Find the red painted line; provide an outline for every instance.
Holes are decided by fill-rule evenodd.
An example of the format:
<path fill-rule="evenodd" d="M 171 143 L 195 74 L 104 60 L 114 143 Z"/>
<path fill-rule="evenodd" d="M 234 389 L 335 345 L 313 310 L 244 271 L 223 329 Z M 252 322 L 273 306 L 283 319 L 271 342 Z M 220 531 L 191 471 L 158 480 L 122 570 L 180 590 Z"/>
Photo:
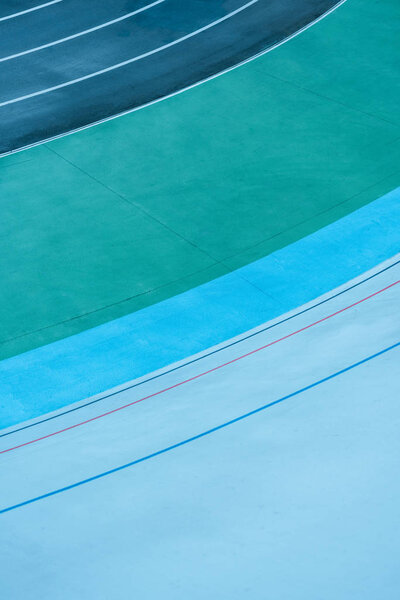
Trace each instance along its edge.
<path fill-rule="evenodd" d="M 292 337 L 332 318 L 378 295 L 400 283 L 400 280 L 395 282 L 360 300 L 306 326 L 238 357 L 199 374 L 137 400 L 68 427 L 18 445 L 0 451 L 0 455 L 29 445 L 81 426 L 122 410 L 139 403 L 159 395 L 193 381 L 213 372 L 228 366 L 278 343 Z"/>

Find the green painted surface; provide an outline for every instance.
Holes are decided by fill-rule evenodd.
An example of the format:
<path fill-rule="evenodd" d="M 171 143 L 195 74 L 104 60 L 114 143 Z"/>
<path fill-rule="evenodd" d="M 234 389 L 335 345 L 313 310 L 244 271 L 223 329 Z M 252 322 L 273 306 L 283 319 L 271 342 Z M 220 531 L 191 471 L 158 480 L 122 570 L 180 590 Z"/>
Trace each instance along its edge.
<path fill-rule="evenodd" d="M 71 136 L 0 160 L 0 187 L 1 201 L 0 244 L 2 291 L 0 302 L 0 354 L 3 358 L 61 338 L 113 319 L 171 296 L 216 277 L 293 242 L 400 185 L 400 81 L 398 75 L 400 8 L 398 0 L 350 1 L 313 28 L 273 52 L 212 81 L 150 107 Z"/>

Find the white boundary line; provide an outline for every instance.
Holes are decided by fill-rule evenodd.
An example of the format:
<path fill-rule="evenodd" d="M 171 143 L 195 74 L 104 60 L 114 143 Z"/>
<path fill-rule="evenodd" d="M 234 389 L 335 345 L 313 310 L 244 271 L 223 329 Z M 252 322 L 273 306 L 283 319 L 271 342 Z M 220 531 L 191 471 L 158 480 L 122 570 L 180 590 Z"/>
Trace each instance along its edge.
<path fill-rule="evenodd" d="M 0 22 L 15 18 L 34 11 L 41 9 L 54 4 L 61 2 L 63 0 L 52 0 L 48 2 L 22 11 L 5 16 L 0 18 Z"/>
<path fill-rule="evenodd" d="M 341 6 L 347 2 L 347 0 L 341 0 L 328 11 L 316 19 L 293 34 L 249 58 L 242 61 L 226 69 L 170 94 L 161 97 L 144 104 L 121 112 L 69 131 L 29 144 L 25 146 L 2 153 L 0 157 L 18 153 L 23 151 L 79 132 L 137 111 L 178 95 L 214 79 L 246 64 L 274 50 L 280 46 L 288 42 L 316 24 L 328 16 Z"/>
<path fill-rule="evenodd" d="M 148 57 L 182 42 L 203 32 L 215 26 L 241 12 L 260 0 L 249 0 L 251 1 L 221 18 L 212 22 L 205 26 L 175 40 L 152 50 L 132 58 L 95 72 L 48 88 L 6 101 L 0 103 L 0 107 L 16 103 L 54 91 L 79 83 L 123 67 Z"/>
<path fill-rule="evenodd" d="M 85 30 L 80 32 L 54 41 L 40 46 L 7 56 L 0 59 L 1 62 L 7 61 L 48 48 L 65 42 L 96 31 L 132 17 L 153 7 L 166 1 L 164 0 L 157 0 L 147 5 L 132 12 L 126 14 L 120 17 L 109 21 L 102 24 Z"/>

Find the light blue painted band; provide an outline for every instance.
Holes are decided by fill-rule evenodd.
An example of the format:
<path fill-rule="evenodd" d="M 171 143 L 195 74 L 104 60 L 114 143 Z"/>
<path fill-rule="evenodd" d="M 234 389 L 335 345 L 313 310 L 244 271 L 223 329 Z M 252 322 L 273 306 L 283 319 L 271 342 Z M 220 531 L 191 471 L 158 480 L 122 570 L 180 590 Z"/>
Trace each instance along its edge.
<path fill-rule="evenodd" d="M 0 427 L 6 427 L 57 409 L 138 377 L 194 354 L 261 324 L 313 299 L 357 276 L 400 251 L 400 187 L 398 189 L 340 220 L 289 246 L 236 271 L 158 304 L 79 334 L 1 362 L 0 367 Z"/>

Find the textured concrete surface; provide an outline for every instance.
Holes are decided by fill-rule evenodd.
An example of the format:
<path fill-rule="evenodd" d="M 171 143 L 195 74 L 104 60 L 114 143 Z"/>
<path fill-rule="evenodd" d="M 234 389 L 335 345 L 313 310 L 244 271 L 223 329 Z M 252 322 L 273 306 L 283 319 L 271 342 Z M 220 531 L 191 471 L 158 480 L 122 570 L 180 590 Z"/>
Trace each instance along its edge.
<path fill-rule="evenodd" d="M 144 110 L 46 145 L 0 160 L 0 189 L 2 205 L 0 248 L 3 291 L 0 302 L 1 331 L 0 354 L 3 358 L 87 329 L 172 296 L 224 274 L 299 239 L 398 186 L 400 179 L 400 128 L 396 58 L 397 39 L 393 32 L 400 15 L 397 1 L 368 4 L 353 0 L 307 31 L 275 51 L 217 79 Z"/>

